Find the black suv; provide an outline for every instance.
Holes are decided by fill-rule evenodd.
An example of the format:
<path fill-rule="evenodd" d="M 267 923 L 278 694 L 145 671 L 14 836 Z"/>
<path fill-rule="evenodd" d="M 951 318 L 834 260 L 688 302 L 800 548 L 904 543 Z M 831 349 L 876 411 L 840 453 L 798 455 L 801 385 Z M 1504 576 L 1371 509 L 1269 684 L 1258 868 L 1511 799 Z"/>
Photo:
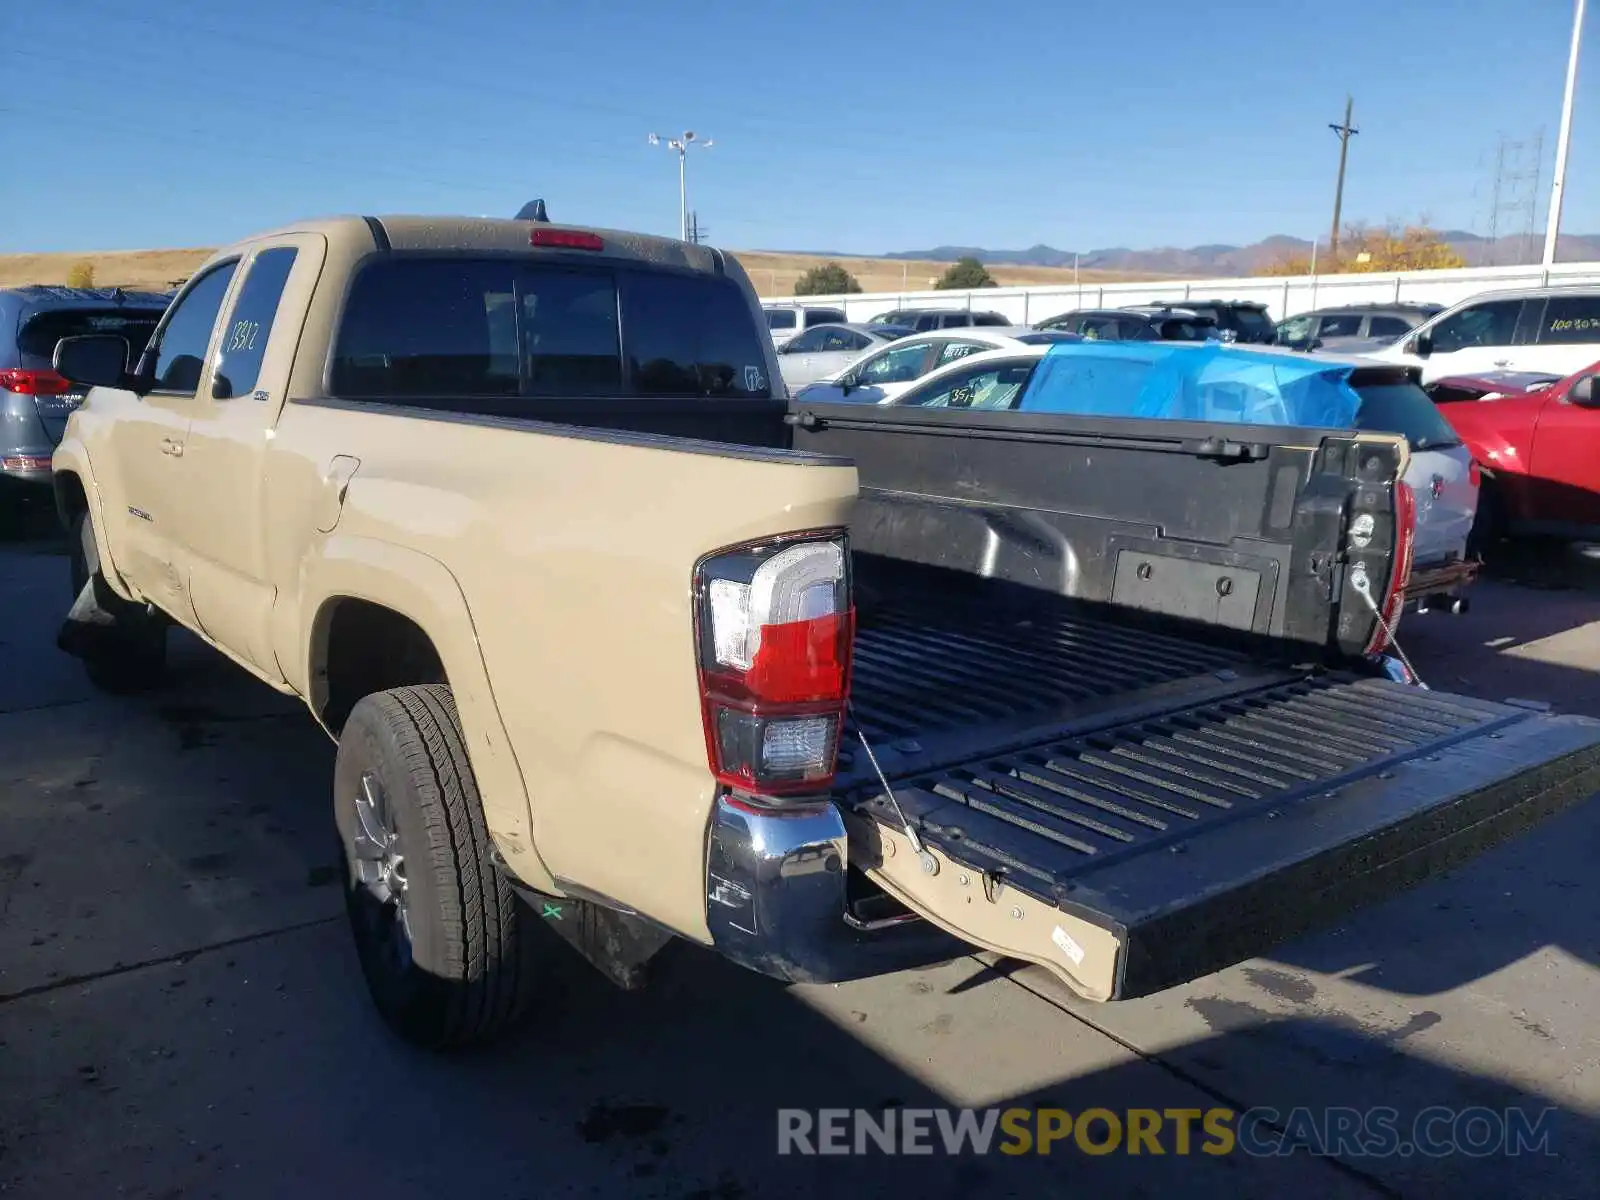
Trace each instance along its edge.
<path fill-rule="evenodd" d="M 868 324 L 901 326 L 919 332 L 951 328 L 978 326 L 991 327 L 1007 327 L 1017 324 L 1000 313 L 990 311 L 984 312 L 950 309 L 905 309 L 886 312 L 872 319 Z"/>
<path fill-rule="evenodd" d="M 1043 330 L 1060 330 L 1077 334 L 1089 340 L 1190 341 L 1221 340 L 1221 333 L 1213 320 L 1187 310 L 1174 308 L 1148 311 L 1129 309 L 1091 309 L 1075 310 L 1035 323 L 1035 328 Z"/>
<path fill-rule="evenodd" d="M 1191 300 L 1169 305 L 1145 305 L 1133 306 L 1135 311 L 1155 314 L 1167 311 L 1180 311 L 1208 319 L 1217 326 L 1224 340 L 1247 344 L 1272 344 L 1275 336 L 1275 327 L 1264 304 L 1257 302 L 1218 300 Z"/>

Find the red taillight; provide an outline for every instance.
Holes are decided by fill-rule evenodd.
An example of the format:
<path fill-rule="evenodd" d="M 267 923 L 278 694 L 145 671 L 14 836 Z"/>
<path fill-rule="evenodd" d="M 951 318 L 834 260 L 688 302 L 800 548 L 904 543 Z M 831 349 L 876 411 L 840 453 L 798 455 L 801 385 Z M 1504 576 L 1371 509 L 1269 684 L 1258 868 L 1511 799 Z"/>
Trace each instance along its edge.
<path fill-rule="evenodd" d="M 1472 487 L 1477 488 L 1481 486 L 1482 467 L 1475 458 L 1469 461 L 1469 468 L 1468 475 L 1469 481 Z"/>
<path fill-rule="evenodd" d="M 1410 486 L 1402 481 L 1396 481 L 1393 488 L 1395 531 L 1393 559 L 1386 593 L 1380 605 L 1383 620 L 1377 623 L 1367 647 L 1367 653 L 1380 653 L 1389 645 L 1404 608 L 1405 593 L 1409 583 L 1413 562 L 1416 516 L 1415 496 Z"/>
<path fill-rule="evenodd" d="M 599 235 L 587 232 L 552 228 L 542 226 L 530 231 L 530 245 L 596 251 L 604 250 L 604 241 Z"/>
<path fill-rule="evenodd" d="M 841 534 L 800 535 L 732 548 L 709 557 L 697 566 L 695 581 L 697 649 L 706 741 L 711 769 L 719 782 L 763 797 L 823 792 L 832 782 L 847 693 L 854 622 L 848 587 L 848 554 Z"/>
<path fill-rule="evenodd" d="M 18 394 L 45 395 L 62 395 L 74 389 L 72 383 L 64 377 L 52 370 L 9 369 L 0 371 L 0 387 Z"/>

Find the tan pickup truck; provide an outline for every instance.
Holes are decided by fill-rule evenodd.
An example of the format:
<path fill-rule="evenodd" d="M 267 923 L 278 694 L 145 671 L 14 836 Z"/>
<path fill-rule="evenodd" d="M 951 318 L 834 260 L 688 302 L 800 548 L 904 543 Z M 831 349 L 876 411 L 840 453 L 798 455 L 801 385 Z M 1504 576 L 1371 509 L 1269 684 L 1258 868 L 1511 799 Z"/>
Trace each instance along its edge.
<path fill-rule="evenodd" d="M 517 1019 L 542 969 L 543 923 L 629 987 L 671 937 L 689 938 L 781 980 L 839 980 L 950 956 L 968 943 L 1044 964 L 1090 999 L 1135 997 L 1218 968 L 1454 863 L 1600 786 L 1600 724 L 1411 687 L 1381 655 L 1405 589 L 1411 529 L 1403 441 L 1340 430 L 1205 429 L 1165 422 L 962 411 L 960 406 L 791 406 L 751 287 L 736 262 L 705 246 L 526 220 L 346 217 L 293 225 L 220 251 L 188 281 L 137 364 L 118 338 L 64 339 L 55 367 L 91 389 L 54 457 L 58 505 L 74 533 L 73 602 L 59 639 L 107 689 L 155 684 L 172 622 L 187 627 L 274 689 L 300 696 L 338 743 L 332 809 L 345 851 L 347 904 L 365 976 L 382 1015 L 412 1040 L 445 1047 L 493 1034 Z"/>

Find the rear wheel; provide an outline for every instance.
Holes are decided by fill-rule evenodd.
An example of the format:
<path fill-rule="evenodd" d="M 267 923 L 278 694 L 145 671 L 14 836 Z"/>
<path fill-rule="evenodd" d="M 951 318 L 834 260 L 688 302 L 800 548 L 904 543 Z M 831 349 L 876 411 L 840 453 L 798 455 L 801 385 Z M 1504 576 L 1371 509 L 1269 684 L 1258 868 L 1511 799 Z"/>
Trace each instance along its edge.
<path fill-rule="evenodd" d="M 141 690 L 158 684 L 164 675 L 167 656 L 166 624 L 162 616 L 113 593 L 102 572 L 93 527 L 85 511 L 73 517 L 69 548 L 69 566 L 75 612 L 68 622 L 75 627 L 69 648 L 82 661 L 91 683 L 102 690 L 120 694 Z M 86 588 L 90 589 L 90 610 L 80 612 Z"/>
<path fill-rule="evenodd" d="M 379 692 L 359 700 L 341 732 L 334 781 L 335 815 L 343 847 L 347 910 L 367 986 L 382 1016 L 404 1039 L 431 1048 L 451 1048 L 497 1036 L 515 1026 L 527 1008 L 535 978 L 530 941 L 531 915 L 491 862 L 489 839 L 450 688 L 421 684 Z"/>

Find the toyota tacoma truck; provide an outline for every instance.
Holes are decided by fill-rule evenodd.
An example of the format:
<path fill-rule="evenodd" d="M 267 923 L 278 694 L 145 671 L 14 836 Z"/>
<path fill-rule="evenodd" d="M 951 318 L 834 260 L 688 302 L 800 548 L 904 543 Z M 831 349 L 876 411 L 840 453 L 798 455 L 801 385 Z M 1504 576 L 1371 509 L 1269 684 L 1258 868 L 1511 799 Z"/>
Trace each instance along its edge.
<path fill-rule="evenodd" d="M 789 402 L 751 283 L 734 260 L 706 246 L 535 220 L 345 217 L 293 225 L 221 250 L 184 285 L 137 363 L 121 338 L 69 337 L 55 350 L 55 369 L 89 389 L 53 459 L 58 508 L 73 533 L 72 603 L 58 637 L 101 687 L 127 691 L 159 680 L 170 625 L 184 626 L 269 686 L 301 698 L 338 745 L 331 791 L 354 941 L 376 1007 L 405 1038 L 442 1048 L 493 1035 L 517 1020 L 560 934 L 619 984 L 637 986 L 668 941 L 686 938 L 782 981 L 837 981 L 950 957 L 971 945 L 1043 965 L 1095 1001 L 1140 996 L 1218 969 L 1440 871 L 1600 788 L 1600 723 L 1413 687 L 1386 658 L 1407 584 L 1413 516 L 1404 439 L 1353 431 Z"/>

